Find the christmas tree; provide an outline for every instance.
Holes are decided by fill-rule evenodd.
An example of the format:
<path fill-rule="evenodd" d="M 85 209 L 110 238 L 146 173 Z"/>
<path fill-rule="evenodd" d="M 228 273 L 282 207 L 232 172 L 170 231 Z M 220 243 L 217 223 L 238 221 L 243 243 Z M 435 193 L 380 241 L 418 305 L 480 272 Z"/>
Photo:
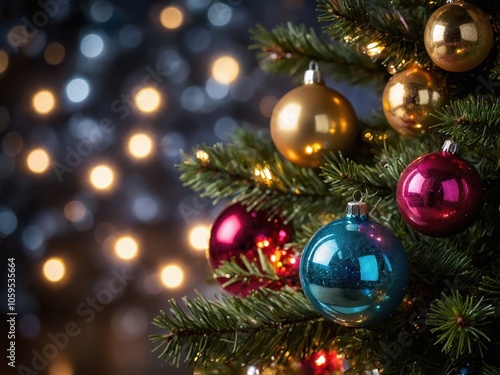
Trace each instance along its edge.
<path fill-rule="evenodd" d="M 218 296 L 173 301 L 153 321 L 162 331 L 152 337 L 158 356 L 172 364 L 187 363 L 198 373 L 235 374 L 253 365 L 254 373 L 299 373 L 332 374 L 342 369 L 342 357 L 349 373 L 420 374 L 499 374 L 500 255 L 498 242 L 500 193 L 500 101 L 497 95 L 500 76 L 499 31 L 499 5 L 489 1 L 342 0 L 319 0 L 317 9 L 324 36 L 301 25 L 280 25 L 269 31 L 260 25 L 250 32 L 262 67 L 270 73 L 285 74 L 303 84 L 283 96 L 274 109 L 269 133 L 242 126 L 236 130 L 231 143 L 200 146 L 186 155 L 180 167 L 184 184 L 215 203 L 228 198 L 233 202 L 213 223 L 208 254 L 215 278 L 224 291 Z M 359 121 L 346 98 L 327 86 L 329 79 L 369 87 L 381 98 L 382 108 L 367 121 Z"/>

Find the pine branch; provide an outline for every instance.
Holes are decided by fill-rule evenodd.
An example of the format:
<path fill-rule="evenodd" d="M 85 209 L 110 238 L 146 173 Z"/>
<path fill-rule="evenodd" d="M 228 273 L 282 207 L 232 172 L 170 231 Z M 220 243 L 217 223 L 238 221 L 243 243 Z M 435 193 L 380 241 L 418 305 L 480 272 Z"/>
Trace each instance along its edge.
<path fill-rule="evenodd" d="M 500 98 L 491 96 L 487 99 L 477 99 L 473 97 L 452 101 L 448 106 L 436 111 L 436 117 L 442 122 L 435 126 L 442 133 L 465 145 L 480 145 L 485 148 L 500 147 Z"/>
<path fill-rule="evenodd" d="M 179 365 L 182 359 L 185 364 L 204 367 L 213 361 L 223 363 L 238 360 L 241 364 L 258 362 L 264 364 L 274 356 L 276 362 L 281 363 L 291 356 L 301 358 L 323 347 L 345 329 L 324 319 L 310 304 L 304 295 L 288 288 L 278 292 L 261 289 L 244 298 L 222 296 L 214 300 L 209 300 L 200 295 L 193 300 L 183 298 L 187 312 L 182 309 L 175 300 L 170 300 L 170 314 L 161 311 L 153 323 L 168 333 L 151 335 L 151 340 L 159 345 L 155 349 L 161 358 L 172 364 Z"/>
<path fill-rule="evenodd" d="M 289 22 L 288 24 L 279 26 L 268 32 L 262 25 L 258 25 L 251 33 L 251 38 L 254 43 L 250 48 L 260 50 L 257 56 L 261 62 L 263 69 L 272 73 L 295 75 L 299 79 L 303 79 L 303 73 L 308 67 L 310 61 L 314 60 L 320 63 L 322 73 L 329 76 L 338 81 L 347 81 L 353 84 L 367 84 L 373 82 L 384 82 L 387 77 L 387 72 L 365 56 L 338 44 L 320 39 L 312 29 L 308 29 L 303 25 L 295 26 Z"/>
<path fill-rule="evenodd" d="M 464 298 L 458 291 L 452 291 L 451 295 L 444 295 L 431 306 L 427 321 L 428 325 L 433 327 L 430 333 L 437 333 L 437 339 L 435 344 L 442 344 L 442 351 L 455 358 L 465 354 L 471 354 L 477 349 L 482 357 L 487 344 L 490 340 L 484 329 L 486 325 L 490 324 L 489 320 L 495 313 L 493 306 L 484 302 L 482 297 L 480 300 L 469 295 Z"/>
<path fill-rule="evenodd" d="M 262 210 L 269 210 L 271 217 L 279 213 L 289 221 L 293 219 L 299 225 L 309 214 L 315 215 L 323 211 L 325 207 L 334 206 L 337 198 L 329 193 L 326 186 L 315 170 L 296 166 L 280 157 L 276 152 L 269 137 L 253 135 L 250 129 L 239 129 L 236 134 L 237 139 L 232 143 L 226 144 L 217 144 L 211 147 L 204 145 L 194 151 L 192 155 L 184 154 L 184 162 L 178 167 L 182 172 L 181 181 L 204 197 L 209 197 L 216 202 L 228 197 L 233 197 L 233 201 L 240 201 L 251 209 Z"/>
<path fill-rule="evenodd" d="M 254 263 L 249 260 L 245 255 L 240 255 L 240 259 L 232 259 L 229 261 L 223 261 L 221 265 L 214 271 L 214 277 L 225 278 L 228 280 L 222 284 L 223 288 L 238 282 L 247 284 L 255 280 L 272 282 L 280 280 L 271 261 L 264 256 L 261 249 L 258 249 L 258 261 Z"/>
<path fill-rule="evenodd" d="M 320 22 L 326 22 L 330 24 L 325 29 L 333 39 L 350 46 L 359 52 L 365 53 L 373 59 L 382 59 L 382 65 L 390 63 L 400 68 L 411 62 L 416 61 L 425 66 L 430 65 L 430 60 L 427 54 L 421 37 L 428 17 L 428 11 L 421 7 L 398 11 L 394 7 L 385 8 L 366 0 L 358 0 L 355 7 L 350 0 L 321 0 L 318 8 L 322 12 L 318 18 Z"/>

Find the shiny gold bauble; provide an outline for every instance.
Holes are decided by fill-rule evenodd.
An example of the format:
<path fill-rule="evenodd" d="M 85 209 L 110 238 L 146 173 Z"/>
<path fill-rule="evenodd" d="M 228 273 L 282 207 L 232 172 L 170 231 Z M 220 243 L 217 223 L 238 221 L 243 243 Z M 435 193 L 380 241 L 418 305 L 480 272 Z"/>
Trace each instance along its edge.
<path fill-rule="evenodd" d="M 429 127 L 437 122 L 437 119 L 431 116 L 435 109 L 439 108 L 446 104 L 447 100 L 447 90 L 438 78 L 430 71 L 425 70 L 415 65 L 396 74 L 389 80 L 385 87 L 383 94 L 383 108 L 385 116 L 391 127 L 401 134 L 410 137 L 417 137 L 423 132 L 428 131 Z"/>
<path fill-rule="evenodd" d="M 493 31 L 487 15 L 481 9 L 474 5 L 466 3 L 457 2 L 444 5 L 436 10 L 429 19 L 425 27 L 424 38 L 425 47 L 430 57 L 435 64 L 445 70 L 452 72 L 464 72 L 473 69 L 486 59 L 493 45 Z"/>
<path fill-rule="evenodd" d="M 353 150 L 357 135 L 357 119 L 354 111 L 350 103 L 343 95 L 327 87 L 319 81 L 315 83 L 307 83 L 290 91 L 277 102 L 271 117 L 271 133 L 273 141 L 279 151 L 290 161 L 300 166 L 316 168 L 323 163 L 322 156 L 330 152 L 339 152 L 348 153 Z"/>

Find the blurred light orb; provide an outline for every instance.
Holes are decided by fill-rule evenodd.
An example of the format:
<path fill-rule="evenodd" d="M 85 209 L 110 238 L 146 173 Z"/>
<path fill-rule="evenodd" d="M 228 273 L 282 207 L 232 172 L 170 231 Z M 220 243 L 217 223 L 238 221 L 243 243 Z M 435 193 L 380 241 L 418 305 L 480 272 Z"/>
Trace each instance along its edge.
<path fill-rule="evenodd" d="M 228 141 L 231 140 L 233 134 L 236 127 L 237 127 L 237 123 L 233 118 L 229 117 L 224 117 L 219 119 L 216 123 L 214 127 L 214 131 L 215 133 L 220 139 Z"/>
<path fill-rule="evenodd" d="M 205 87 L 205 91 L 207 92 L 208 96 L 212 98 L 213 99 L 218 100 L 222 99 L 227 96 L 228 92 L 229 94 L 229 89 L 228 85 L 217 82 L 216 80 L 211 77 L 207 80 Z"/>
<path fill-rule="evenodd" d="M 192 247 L 196 250 L 204 251 L 208 249 L 210 236 L 210 227 L 206 225 L 197 225 L 190 230 L 189 235 L 189 241 Z"/>
<path fill-rule="evenodd" d="M 34 225 L 30 225 L 23 230 L 21 237 L 21 241 L 25 248 L 33 251 L 39 249 L 43 244 L 45 240 L 45 236 L 43 232 L 39 227 Z"/>
<path fill-rule="evenodd" d="M 96 22 L 103 23 L 109 20 L 113 14 L 114 9 L 112 4 L 110 2 L 106 1 L 95 1 L 90 8 L 90 14 L 91 16 Z"/>
<path fill-rule="evenodd" d="M 32 101 L 33 106 L 36 112 L 42 114 L 46 114 L 52 111 L 55 105 L 55 100 L 54 96 L 52 92 L 48 90 L 41 90 L 34 95 Z"/>
<path fill-rule="evenodd" d="M 162 138 L 161 143 L 161 148 L 164 155 L 168 157 L 176 157 L 180 155 L 180 150 L 186 148 L 186 141 L 183 135 L 179 133 L 174 132 L 166 135 Z"/>
<path fill-rule="evenodd" d="M 179 266 L 175 265 L 167 265 L 161 270 L 160 277 L 162 282 L 165 287 L 173 289 L 179 287 L 182 283 L 184 279 L 184 272 Z"/>
<path fill-rule="evenodd" d="M 106 190 L 111 188 L 113 184 L 114 180 L 114 172 L 109 166 L 105 165 L 99 165 L 91 169 L 90 176 L 90 181 L 94 188 L 101 190 Z"/>
<path fill-rule="evenodd" d="M 211 41 L 211 34 L 206 28 L 197 27 L 189 30 L 186 34 L 184 40 L 185 40 L 185 44 L 188 48 L 190 50 L 194 52 L 200 52 L 205 50 L 209 45 Z"/>
<path fill-rule="evenodd" d="M 9 209 L 4 207 L 0 207 L 0 233 L 3 235 L 9 235 L 14 232 L 17 226 L 17 218 L 13 211 Z"/>
<path fill-rule="evenodd" d="M 142 32 L 140 28 L 132 24 L 130 24 L 125 26 L 121 29 L 119 33 L 119 37 L 120 43 L 126 47 L 131 48 L 137 47 L 142 41 Z"/>
<path fill-rule="evenodd" d="M 8 156 L 13 157 L 17 156 L 23 149 L 23 139 L 19 133 L 13 131 L 4 135 L 2 142 L 2 149 L 4 153 Z"/>
<path fill-rule="evenodd" d="M 85 206 L 82 202 L 77 200 L 73 200 L 65 205 L 64 210 L 65 217 L 70 221 L 73 222 L 79 222 L 83 220 L 87 215 L 88 214 L 87 210 Z"/>
<path fill-rule="evenodd" d="M 263 97 L 260 102 L 259 107 L 261 113 L 264 117 L 269 118 L 271 117 L 273 110 L 279 100 L 278 98 L 274 96 L 269 95 L 264 97 Z"/>
<path fill-rule="evenodd" d="M 214 4 L 208 9 L 207 16 L 210 23 L 215 26 L 224 26 L 229 23 L 232 17 L 232 8 L 227 5 L 219 2 Z"/>
<path fill-rule="evenodd" d="M 7 68 L 9 63 L 9 57 L 7 53 L 3 50 L 0 50 L 0 74 L 4 72 Z"/>
<path fill-rule="evenodd" d="M 34 173 L 40 174 L 45 172 L 49 168 L 50 162 L 50 158 L 48 154 L 43 148 L 38 148 L 31 151 L 28 155 L 26 161 L 27 161 L 27 165 L 30 171 Z"/>
<path fill-rule="evenodd" d="M 183 92 L 181 96 L 181 105 L 187 110 L 191 112 L 195 112 L 200 110 L 203 106 L 205 102 L 205 96 L 203 90 L 196 86 L 187 87 Z"/>
<path fill-rule="evenodd" d="M 65 360 L 61 360 L 52 364 L 49 369 L 49 375 L 72 375 L 74 374 L 73 369 L 70 364 L 66 361 Z"/>
<path fill-rule="evenodd" d="M 148 113 L 156 111 L 160 105 L 161 101 L 161 96 L 158 90 L 152 87 L 145 87 L 138 91 L 135 97 L 135 103 L 137 107 L 140 111 Z"/>
<path fill-rule="evenodd" d="M 131 136 L 128 143 L 128 149 L 131 155 L 135 158 L 141 159 L 146 157 L 150 155 L 152 151 L 153 147 L 152 139 L 149 135 L 142 133 L 138 133 Z"/>
<path fill-rule="evenodd" d="M 126 260 L 130 260 L 136 258 L 138 253 L 138 243 L 133 237 L 129 236 L 123 236 L 116 240 L 114 248 L 115 254 L 121 259 Z"/>
<path fill-rule="evenodd" d="M 64 263 L 62 259 L 58 258 L 50 258 L 44 263 L 43 268 L 43 273 L 46 279 L 51 282 L 55 283 L 61 281 L 64 277 L 66 272 L 66 268 Z"/>
<path fill-rule="evenodd" d="M 90 87 L 88 81 L 82 78 L 75 78 L 70 81 L 66 86 L 66 94 L 68 98 L 71 102 L 77 103 L 81 102 L 87 98 L 90 92 Z"/>
<path fill-rule="evenodd" d="M 159 209 L 158 205 L 155 199 L 149 196 L 139 196 L 133 200 L 132 205 L 132 211 L 135 217 L 141 221 L 146 222 L 153 220 L 157 216 Z"/>
<path fill-rule="evenodd" d="M 176 6 L 169 6 L 164 8 L 160 13 L 160 21 L 163 26 L 167 29 L 176 29 L 181 26 L 184 20 L 184 15 L 182 9 Z"/>
<path fill-rule="evenodd" d="M 131 307 L 133 308 L 122 307 L 113 314 L 111 322 L 115 334 L 122 339 L 129 340 L 133 340 L 143 336 L 146 334 L 149 326 L 149 321 L 147 313 L 141 307 Z"/>
<path fill-rule="evenodd" d="M 47 63 L 51 65 L 56 65 L 60 63 L 61 63 L 65 56 L 65 49 L 63 45 L 59 43 L 55 42 L 54 43 L 50 43 L 45 49 L 44 53 L 44 57 Z"/>
<path fill-rule="evenodd" d="M 229 56 L 222 56 L 217 58 L 212 65 L 212 70 L 211 70 L 213 78 L 218 82 L 222 84 L 229 84 L 236 80 L 239 74 L 240 68 L 238 62 L 233 57 Z"/>
<path fill-rule="evenodd" d="M 89 58 L 94 58 L 100 55 L 104 49 L 104 42 L 101 36 L 96 34 L 92 33 L 85 36 L 82 40 L 80 45 L 80 49 L 83 55 Z"/>

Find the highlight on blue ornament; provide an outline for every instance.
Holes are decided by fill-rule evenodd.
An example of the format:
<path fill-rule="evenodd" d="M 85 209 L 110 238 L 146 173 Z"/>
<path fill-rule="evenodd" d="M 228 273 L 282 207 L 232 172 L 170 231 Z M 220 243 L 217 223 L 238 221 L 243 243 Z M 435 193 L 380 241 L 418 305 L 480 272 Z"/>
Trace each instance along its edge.
<path fill-rule="evenodd" d="M 389 316 L 397 307 L 405 296 L 409 281 L 409 260 L 401 242 L 395 234 L 384 226 L 368 218 L 368 209 L 365 202 L 349 202 L 346 217 L 332 222 L 321 228 L 310 240 L 303 251 L 300 268 L 300 279 L 305 294 L 316 309 L 327 318 L 341 325 L 352 327 L 361 327 L 370 325 Z"/>

